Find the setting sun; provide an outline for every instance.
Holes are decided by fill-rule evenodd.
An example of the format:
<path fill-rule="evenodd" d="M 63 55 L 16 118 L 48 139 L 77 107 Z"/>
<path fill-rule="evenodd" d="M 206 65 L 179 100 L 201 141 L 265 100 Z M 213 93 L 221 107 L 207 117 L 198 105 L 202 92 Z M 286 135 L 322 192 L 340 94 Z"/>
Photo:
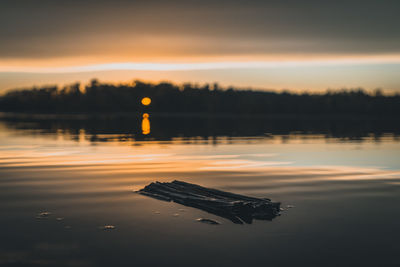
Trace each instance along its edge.
<path fill-rule="evenodd" d="M 142 97 L 141 103 L 145 106 L 147 106 L 151 104 L 151 99 L 148 97 L 144 97 L 143 99 Z"/>

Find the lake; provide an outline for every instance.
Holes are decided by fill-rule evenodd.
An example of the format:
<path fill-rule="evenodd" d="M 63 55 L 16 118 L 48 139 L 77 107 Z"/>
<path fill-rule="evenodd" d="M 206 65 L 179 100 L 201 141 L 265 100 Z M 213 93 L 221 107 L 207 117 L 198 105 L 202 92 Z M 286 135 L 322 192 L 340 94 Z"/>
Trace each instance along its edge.
<path fill-rule="evenodd" d="M 138 116 L 40 115 L 0 114 L 0 266 L 400 266 L 400 229 L 400 137 L 399 124 L 393 121 L 360 119 L 262 117 L 258 118 L 169 116 L 158 115 Z M 266 197 L 279 202 L 284 209 L 279 216 L 270 221 L 255 220 L 250 224 L 235 224 L 228 220 L 198 209 L 147 197 L 134 192 L 155 181 L 165 182 L 174 180 L 184 181 L 235 193 L 256 197 Z M 219 221 L 221 225 L 211 225 L 198 222 L 198 217 Z"/>

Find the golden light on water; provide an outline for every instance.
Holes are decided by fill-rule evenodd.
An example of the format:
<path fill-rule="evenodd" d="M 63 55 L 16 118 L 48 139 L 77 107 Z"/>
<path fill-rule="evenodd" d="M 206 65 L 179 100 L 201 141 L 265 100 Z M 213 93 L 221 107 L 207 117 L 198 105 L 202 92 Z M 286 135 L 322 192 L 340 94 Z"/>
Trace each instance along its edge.
<path fill-rule="evenodd" d="M 143 115 L 142 124 L 142 131 L 143 135 L 148 135 L 150 132 L 150 124 L 149 115 L 148 113 L 144 113 Z M 148 99 L 150 100 L 149 97 Z M 142 102 L 143 104 L 143 99 Z"/>
<path fill-rule="evenodd" d="M 151 104 L 151 99 L 148 97 L 143 97 L 141 101 L 142 105 L 147 106 Z M 143 116 L 144 118 L 144 115 Z"/>

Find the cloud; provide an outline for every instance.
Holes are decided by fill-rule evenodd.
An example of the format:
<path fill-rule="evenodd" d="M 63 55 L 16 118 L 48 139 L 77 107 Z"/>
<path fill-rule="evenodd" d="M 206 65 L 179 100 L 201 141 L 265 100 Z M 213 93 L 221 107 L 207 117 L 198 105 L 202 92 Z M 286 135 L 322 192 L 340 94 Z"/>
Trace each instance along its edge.
<path fill-rule="evenodd" d="M 24 0 L 3 0 L 0 5 L 0 60 L 11 59 L 37 58 L 42 59 L 57 57 L 94 56 L 126 57 L 131 60 L 139 57 L 150 58 L 181 57 L 194 56 L 245 55 L 249 56 L 283 54 L 384 54 L 400 52 L 400 41 L 398 13 L 400 9 L 400 1 L 358 1 L 354 0 L 325 2 L 312 0 L 300 1 L 289 0 L 279 1 L 213 1 L 209 0 L 197 1 L 128 1 L 124 0 L 108 1 L 83 0 L 79 1 L 40 0 L 36 1 Z"/>

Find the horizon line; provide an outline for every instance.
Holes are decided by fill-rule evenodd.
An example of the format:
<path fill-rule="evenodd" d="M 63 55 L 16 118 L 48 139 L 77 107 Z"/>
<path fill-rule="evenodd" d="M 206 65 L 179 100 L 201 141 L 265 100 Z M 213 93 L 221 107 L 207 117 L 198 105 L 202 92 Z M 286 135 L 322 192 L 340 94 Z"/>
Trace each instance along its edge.
<path fill-rule="evenodd" d="M 184 71 L 207 70 L 230 69 L 274 68 L 285 68 L 315 66 L 357 65 L 372 64 L 400 64 L 400 55 L 392 55 L 389 57 L 372 57 L 350 58 L 327 59 L 323 60 L 319 59 L 284 61 L 237 61 L 197 62 L 189 63 L 185 62 L 171 63 L 162 62 L 158 63 L 150 62 L 119 62 L 92 64 L 85 64 L 73 66 L 47 67 L 4 66 L 0 66 L 0 72 L 5 73 L 78 73 L 85 72 L 108 71 L 122 71 L 126 70 L 135 71 Z"/>

